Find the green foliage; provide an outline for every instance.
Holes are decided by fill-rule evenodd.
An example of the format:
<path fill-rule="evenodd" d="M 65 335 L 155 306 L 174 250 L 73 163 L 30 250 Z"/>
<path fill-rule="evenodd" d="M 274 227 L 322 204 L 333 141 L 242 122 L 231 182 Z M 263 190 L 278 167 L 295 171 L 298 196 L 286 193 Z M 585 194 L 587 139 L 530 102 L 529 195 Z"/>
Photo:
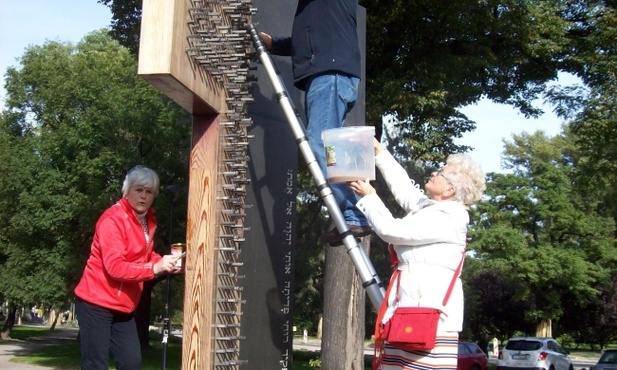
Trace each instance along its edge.
<path fill-rule="evenodd" d="M 552 319 L 559 333 L 575 329 L 568 317 L 580 314 L 583 302 L 598 302 L 604 287 L 613 285 L 609 277 L 615 275 L 614 254 L 614 219 L 599 215 L 594 205 L 597 201 L 590 203 L 575 185 L 579 174 L 573 164 L 579 155 L 569 136 L 558 136 L 549 140 L 543 133 L 514 135 L 512 142 L 506 142 L 504 160 L 506 167 L 513 171 L 508 174 L 491 174 L 486 193 L 486 199 L 479 203 L 474 211 L 470 248 L 481 261 L 480 270 L 470 274 L 466 281 L 477 289 L 472 295 L 477 303 L 475 319 L 484 318 L 493 331 L 507 336 L 517 329 L 528 333 L 541 320 Z M 518 327 L 500 320 L 501 314 L 518 306 L 525 315 L 513 321 Z M 494 299 L 495 289 L 485 289 L 490 285 L 501 290 L 499 299 Z M 490 299 L 492 303 L 493 314 L 484 306 Z"/>
<path fill-rule="evenodd" d="M 120 44 L 130 50 L 133 54 L 137 54 L 139 43 L 140 30 L 142 6 L 142 1 L 136 0 L 124 0 L 120 1 L 108 0 L 98 0 L 98 3 L 108 6 L 111 10 L 112 16 L 111 34 L 114 39 L 118 40 Z"/>
<path fill-rule="evenodd" d="M 560 59 L 569 47 L 564 36 L 571 23 L 558 15 L 563 4 L 558 1 L 442 1 L 422 2 L 403 0 L 390 1 L 387 6 L 376 0 L 359 1 L 367 10 L 367 112 L 370 122 L 380 122 L 380 116 L 392 116 L 400 123 L 406 144 L 414 149 L 413 157 L 433 161 L 443 160 L 447 154 L 464 150 L 453 143 L 453 139 L 475 128 L 475 124 L 456 109 L 471 104 L 486 96 L 495 102 L 513 105 L 527 116 L 537 116 L 541 111 L 530 104 L 545 89 L 547 82 L 556 79 Z"/>
<path fill-rule="evenodd" d="M 321 359 L 317 358 L 319 359 L 313 359 L 309 360 L 309 366 L 312 368 L 317 369 L 321 369 Z"/>

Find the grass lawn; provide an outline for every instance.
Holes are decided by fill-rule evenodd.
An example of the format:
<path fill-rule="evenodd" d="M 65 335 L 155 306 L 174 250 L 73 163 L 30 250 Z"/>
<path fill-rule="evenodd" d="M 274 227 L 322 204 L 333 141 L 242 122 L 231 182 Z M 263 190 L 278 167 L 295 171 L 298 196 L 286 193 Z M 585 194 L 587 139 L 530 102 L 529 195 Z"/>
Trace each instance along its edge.
<path fill-rule="evenodd" d="M 46 327 L 39 327 L 19 326 L 15 326 L 10 334 L 12 339 L 23 340 L 29 338 L 50 334 L 54 332 Z M 6 341 L 0 340 L 0 344 L 8 342 Z"/>

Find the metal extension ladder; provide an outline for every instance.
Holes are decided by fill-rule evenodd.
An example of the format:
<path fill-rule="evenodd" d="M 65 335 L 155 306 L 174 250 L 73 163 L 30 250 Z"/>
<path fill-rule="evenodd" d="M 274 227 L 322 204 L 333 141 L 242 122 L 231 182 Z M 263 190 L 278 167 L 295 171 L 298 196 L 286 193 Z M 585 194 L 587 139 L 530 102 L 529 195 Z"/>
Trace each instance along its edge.
<path fill-rule="evenodd" d="M 325 178 L 317 160 L 309 145 L 304 126 L 300 117 L 292 102 L 275 66 L 260 37 L 254 26 L 252 24 L 247 27 L 260 61 L 265 68 L 275 91 L 276 97 L 283 109 L 298 144 L 300 151 L 307 163 L 310 172 L 315 182 L 320 194 L 337 229 L 342 236 L 342 240 L 353 263 L 372 304 L 378 310 L 384 298 L 385 291 L 365 250 L 356 240 L 346 224 L 344 217 L 335 200 L 330 187 Z"/>

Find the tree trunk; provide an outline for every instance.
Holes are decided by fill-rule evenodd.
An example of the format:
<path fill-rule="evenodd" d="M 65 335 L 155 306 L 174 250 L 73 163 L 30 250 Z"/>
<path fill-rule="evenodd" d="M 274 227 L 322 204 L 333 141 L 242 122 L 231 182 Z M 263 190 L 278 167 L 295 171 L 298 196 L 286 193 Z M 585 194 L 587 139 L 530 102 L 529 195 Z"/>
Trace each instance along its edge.
<path fill-rule="evenodd" d="M 16 306 L 12 305 L 10 305 L 8 316 L 7 316 L 5 321 L 0 332 L 0 339 L 9 339 L 10 337 L 10 332 L 14 326 L 15 324 L 15 319 L 17 310 Z"/>
<path fill-rule="evenodd" d="M 539 337 L 552 337 L 552 320 L 550 319 L 546 319 L 544 320 L 543 320 L 537 325 L 536 330 L 536 336 Z"/>
<path fill-rule="evenodd" d="M 57 309 L 53 308 L 50 311 L 48 322 L 50 322 L 51 323 L 50 328 L 50 330 L 55 330 L 57 324 L 58 318 L 61 316 L 57 314 Z"/>
<path fill-rule="evenodd" d="M 363 343 L 365 332 L 364 322 L 365 316 L 365 295 L 353 263 L 345 247 L 326 247 L 324 287 L 324 310 L 323 335 L 321 351 L 322 369 L 364 370 L 364 347 Z M 365 237 L 362 243 L 367 250 L 371 237 Z"/>

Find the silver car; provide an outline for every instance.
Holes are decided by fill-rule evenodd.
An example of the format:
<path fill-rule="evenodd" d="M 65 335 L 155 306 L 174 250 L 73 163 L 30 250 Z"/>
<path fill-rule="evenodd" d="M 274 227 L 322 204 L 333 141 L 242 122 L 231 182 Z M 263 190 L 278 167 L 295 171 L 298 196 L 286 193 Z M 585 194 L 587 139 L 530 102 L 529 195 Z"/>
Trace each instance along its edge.
<path fill-rule="evenodd" d="M 598 361 L 595 365 L 590 368 L 590 370 L 617 370 L 617 349 L 611 349 L 609 350 L 604 350 Z"/>
<path fill-rule="evenodd" d="M 509 339 L 505 347 L 499 352 L 497 364 L 497 370 L 573 370 L 572 363 L 567 351 L 555 340 L 551 338 L 527 337 L 515 337 Z"/>

